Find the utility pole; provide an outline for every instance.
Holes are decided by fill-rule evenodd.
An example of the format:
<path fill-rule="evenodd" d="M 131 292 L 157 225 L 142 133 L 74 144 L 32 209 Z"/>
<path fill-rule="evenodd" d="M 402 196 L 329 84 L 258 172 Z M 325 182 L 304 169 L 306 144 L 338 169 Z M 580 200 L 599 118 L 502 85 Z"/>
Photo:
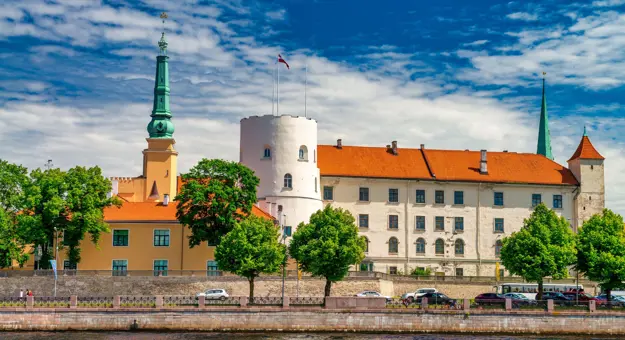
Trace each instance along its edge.
<path fill-rule="evenodd" d="M 54 291 L 54 297 L 56 297 L 57 293 L 57 278 L 58 258 L 58 234 L 57 229 L 58 228 L 54 227 L 55 239 L 55 265 L 53 269 L 54 269 L 55 280 Z"/>
<path fill-rule="evenodd" d="M 283 264 L 282 286 L 282 300 L 284 304 L 285 292 L 285 285 L 286 271 L 286 267 L 288 260 L 288 252 L 286 248 L 286 236 L 284 228 L 285 228 L 286 220 L 286 214 L 282 214 L 284 218 L 282 227 L 283 231 L 282 241 L 285 245 L 285 260 Z"/>

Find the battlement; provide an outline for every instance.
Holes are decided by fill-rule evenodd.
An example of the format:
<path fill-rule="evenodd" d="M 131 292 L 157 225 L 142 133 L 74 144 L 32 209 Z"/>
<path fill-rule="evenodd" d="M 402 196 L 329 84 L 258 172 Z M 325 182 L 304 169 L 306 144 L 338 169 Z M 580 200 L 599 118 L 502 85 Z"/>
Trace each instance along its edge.
<path fill-rule="evenodd" d="M 293 115 L 282 115 L 278 116 L 272 115 L 264 115 L 260 116 L 254 115 L 255 116 L 251 116 L 243 118 L 239 121 L 242 122 L 248 120 L 263 120 L 284 119 L 299 119 L 308 120 L 316 122 L 316 120 L 312 118 L 308 117 L 299 116 Z"/>
<path fill-rule="evenodd" d="M 109 177 L 109 180 L 113 181 L 117 181 L 119 183 L 130 183 L 136 178 L 134 177 Z"/>

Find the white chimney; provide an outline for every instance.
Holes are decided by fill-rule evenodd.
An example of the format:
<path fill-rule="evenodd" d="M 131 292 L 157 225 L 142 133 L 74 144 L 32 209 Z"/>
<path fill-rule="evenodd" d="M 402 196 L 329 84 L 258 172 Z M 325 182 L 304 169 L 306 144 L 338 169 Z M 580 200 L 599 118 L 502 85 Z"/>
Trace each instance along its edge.
<path fill-rule="evenodd" d="M 342 139 L 337 139 L 337 146 L 336 144 L 337 149 L 342 149 Z"/>
<path fill-rule="evenodd" d="M 481 150 L 480 167 L 480 174 L 488 174 L 487 163 L 487 150 Z"/>
<path fill-rule="evenodd" d="M 169 202 L 170 199 L 169 194 L 164 194 L 163 203 L 164 206 L 168 206 Z"/>
<path fill-rule="evenodd" d="M 397 141 L 392 141 L 392 142 L 391 146 L 393 155 L 397 155 L 398 154 L 397 147 Z"/>

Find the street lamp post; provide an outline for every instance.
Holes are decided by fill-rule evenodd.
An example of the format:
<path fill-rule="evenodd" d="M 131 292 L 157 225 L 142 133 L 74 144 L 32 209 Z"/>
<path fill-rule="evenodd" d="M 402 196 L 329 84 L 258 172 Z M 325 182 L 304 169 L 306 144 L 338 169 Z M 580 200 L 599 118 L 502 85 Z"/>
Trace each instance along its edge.
<path fill-rule="evenodd" d="M 288 252 L 286 249 L 286 237 L 285 230 L 286 218 L 286 214 L 282 214 L 284 218 L 282 226 L 282 231 L 283 233 L 281 243 L 282 241 L 285 245 L 285 259 L 283 264 L 282 287 L 282 300 L 284 304 L 285 292 L 285 285 L 286 271 L 286 267 L 288 260 Z"/>
<path fill-rule="evenodd" d="M 56 273 L 58 266 L 58 234 L 57 229 L 58 228 L 54 227 L 55 239 L 55 269 L 54 267 L 55 272 L 54 274 L 55 278 L 54 293 L 54 297 L 56 297 L 57 291 L 57 273 Z"/>

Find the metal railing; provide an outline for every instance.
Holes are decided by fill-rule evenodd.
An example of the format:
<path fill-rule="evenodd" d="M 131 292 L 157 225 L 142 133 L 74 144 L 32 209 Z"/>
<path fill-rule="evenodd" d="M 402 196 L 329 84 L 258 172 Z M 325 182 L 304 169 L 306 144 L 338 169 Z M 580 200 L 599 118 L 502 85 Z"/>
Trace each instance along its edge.
<path fill-rule="evenodd" d="M 58 277 L 80 277 L 82 276 L 121 277 L 208 277 L 217 280 L 224 278 L 239 277 L 229 272 L 215 270 L 169 270 L 165 271 L 143 270 L 129 270 L 123 271 L 101 270 L 57 270 Z M 360 271 L 350 271 L 346 278 L 382 279 L 399 282 L 449 282 L 499 284 L 504 282 L 509 283 L 524 283 L 525 281 L 520 277 L 507 277 L 498 279 L 494 276 L 441 276 L 433 275 L 429 276 L 395 275 L 380 272 Z M 0 270 L 0 279 L 10 277 L 38 277 L 55 276 L 52 270 L 6 270 Z M 574 284 L 577 280 L 573 279 L 568 279 L 554 280 L 546 277 L 544 283 Z M 282 279 L 282 275 L 278 274 L 262 274 L 260 278 L 278 280 Z M 286 270 L 286 277 L 290 279 L 297 278 L 299 273 L 295 270 Z M 579 280 L 579 283 L 586 285 L 595 283 L 587 280 Z M 300 276 L 303 278 L 312 278 L 309 273 L 302 272 Z"/>

